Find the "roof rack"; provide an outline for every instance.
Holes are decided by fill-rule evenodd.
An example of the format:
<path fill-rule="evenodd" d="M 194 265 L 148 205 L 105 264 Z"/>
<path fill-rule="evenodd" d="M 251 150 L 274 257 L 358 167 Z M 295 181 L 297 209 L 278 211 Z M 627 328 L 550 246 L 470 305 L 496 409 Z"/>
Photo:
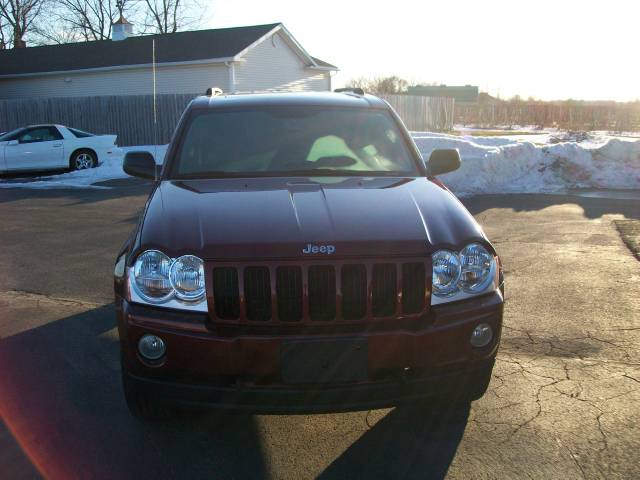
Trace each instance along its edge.
<path fill-rule="evenodd" d="M 364 95 L 365 93 L 363 89 L 359 87 L 345 87 L 343 88 L 338 88 L 334 90 L 334 92 L 339 93 L 351 93 L 359 95 Z"/>
<path fill-rule="evenodd" d="M 205 94 L 207 96 L 215 96 L 222 95 L 223 93 L 222 89 L 217 87 L 208 87 Z"/>

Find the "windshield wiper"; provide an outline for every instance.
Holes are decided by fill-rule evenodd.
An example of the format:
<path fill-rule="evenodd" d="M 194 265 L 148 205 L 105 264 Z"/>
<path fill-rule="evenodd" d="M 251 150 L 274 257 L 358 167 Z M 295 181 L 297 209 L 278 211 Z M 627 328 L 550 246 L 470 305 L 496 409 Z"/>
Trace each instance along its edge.
<path fill-rule="evenodd" d="M 328 176 L 361 177 L 384 176 L 411 176 L 412 172 L 382 171 L 351 170 L 319 169 L 312 169 L 308 170 L 296 170 L 273 172 L 273 176 Z"/>
<path fill-rule="evenodd" d="M 387 176 L 393 177 L 404 176 L 412 176 L 413 172 L 381 171 L 351 170 L 319 169 L 306 169 L 302 170 L 266 171 L 231 172 L 225 171 L 210 171 L 171 176 L 170 180 L 176 180 L 228 178 L 251 178 L 282 177 L 312 177 L 316 176 L 355 177 L 364 177 Z"/>
<path fill-rule="evenodd" d="M 327 169 L 312 169 L 290 170 L 271 172 L 267 172 L 271 175 L 272 174 L 275 176 L 351 176 L 356 175 L 358 176 L 366 172 L 358 171 L 352 171 L 340 170 L 325 168 Z"/>

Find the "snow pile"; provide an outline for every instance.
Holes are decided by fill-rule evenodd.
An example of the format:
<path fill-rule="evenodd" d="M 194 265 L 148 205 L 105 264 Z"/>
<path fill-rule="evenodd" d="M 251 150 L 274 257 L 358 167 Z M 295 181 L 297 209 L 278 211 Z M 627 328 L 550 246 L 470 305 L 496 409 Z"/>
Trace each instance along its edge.
<path fill-rule="evenodd" d="M 595 135 L 589 132 L 581 131 L 567 131 L 551 136 L 548 143 L 557 144 L 555 143 L 574 142 L 579 143 L 593 141 L 596 139 Z"/>
<path fill-rule="evenodd" d="M 411 132 L 425 160 L 429 158 L 431 151 L 437 148 L 458 148 L 461 154 L 462 166 L 456 171 L 440 177 L 454 193 L 464 196 L 485 193 L 533 193 L 537 192 L 560 193 L 574 188 L 613 189 L 640 189 L 640 139 L 624 139 L 598 135 L 576 138 L 572 141 L 555 143 L 533 143 L 521 137 L 501 136 L 459 136 L 427 132 Z M 155 153 L 156 163 L 162 163 L 168 145 L 156 146 L 147 145 L 131 147 L 121 147 L 113 157 L 104 161 L 97 168 L 41 177 L 6 179 L 0 180 L 0 188 L 108 188 L 94 185 L 99 182 L 127 177 L 122 168 L 122 161 L 126 151 L 143 150 Z"/>
<path fill-rule="evenodd" d="M 441 176 L 442 181 L 457 194 L 464 196 L 483 193 L 508 193 L 563 192 L 573 188 L 619 189 L 640 189 L 640 141 L 597 136 L 581 143 L 572 142 L 538 145 L 525 141 L 515 141 L 507 137 L 462 137 L 424 132 L 414 132 L 413 137 L 426 161 L 432 150 L 439 148 L 458 148 L 461 154 L 462 166 L 457 171 Z"/>
<path fill-rule="evenodd" d="M 125 178 L 129 176 L 122 170 L 122 164 L 124 156 L 127 151 L 147 151 L 153 154 L 157 163 L 162 163 L 168 145 L 162 145 L 155 147 L 151 145 L 127 147 L 119 147 L 110 158 L 100 162 L 98 167 L 90 169 L 67 172 L 59 174 L 34 177 L 33 178 L 3 179 L 0 183 L 0 188 L 26 188 L 41 189 L 64 188 L 110 188 L 93 185 L 96 183 L 114 179 Z"/>

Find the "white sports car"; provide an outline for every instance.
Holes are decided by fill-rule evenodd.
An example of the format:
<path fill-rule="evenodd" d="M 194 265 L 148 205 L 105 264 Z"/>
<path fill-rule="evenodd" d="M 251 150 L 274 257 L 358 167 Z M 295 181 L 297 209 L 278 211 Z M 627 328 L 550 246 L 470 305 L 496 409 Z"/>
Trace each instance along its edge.
<path fill-rule="evenodd" d="M 35 125 L 17 129 L 0 135 L 0 173 L 19 171 L 69 168 L 73 170 L 91 168 L 95 167 L 102 161 L 116 153 L 116 135 L 96 135 L 73 128 L 57 125 Z"/>

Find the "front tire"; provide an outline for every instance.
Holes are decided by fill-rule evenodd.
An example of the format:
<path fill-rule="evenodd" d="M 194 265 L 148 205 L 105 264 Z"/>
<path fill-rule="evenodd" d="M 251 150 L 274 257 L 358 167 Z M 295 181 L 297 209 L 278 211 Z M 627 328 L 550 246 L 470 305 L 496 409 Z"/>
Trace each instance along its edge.
<path fill-rule="evenodd" d="M 147 421 L 155 421 L 170 418 L 171 412 L 169 408 L 156 402 L 140 389 L 136 382 L 132 380 L 123 370 L 122 375 L 122 383 L 124 394 L 128 409 L 133 416 L 140 420 Z"/>
<path fill-rule="evenodd" d="M 456 386 L 447 389 L 439 394 L 425 400 L 420 400 L 409 406 L 409 409 L 427 409 L 435 412 L 439 412 L 446 417 L 453 415 L 455 417 L 455 412 L 468 412 L 471 403 L 483 397 L 489 386 L 492 376 L 492 372 L 495 360 L 491 360 L 491 363 L 483 368 L 471 372 Z"/>
<path fill-rule="evenodd" d="M 96 155 L 94 152 L 84 149 L 86 150 L 79 150 L 73 153 L 70 160 L 70 168 L 73 170 L 82 170 L 97 167 L 97 160 Z"/>
<path fill-rule="evenodd" d="M 473 402 L 483 397 L 487 390 L 491 381 L 494 362 L 492 359 L 491 362 L 488 366 L 470 373 L 465 382 L 464 387 L 453 393 L 451 399 L 455 402 L 464 404 Z"/>

